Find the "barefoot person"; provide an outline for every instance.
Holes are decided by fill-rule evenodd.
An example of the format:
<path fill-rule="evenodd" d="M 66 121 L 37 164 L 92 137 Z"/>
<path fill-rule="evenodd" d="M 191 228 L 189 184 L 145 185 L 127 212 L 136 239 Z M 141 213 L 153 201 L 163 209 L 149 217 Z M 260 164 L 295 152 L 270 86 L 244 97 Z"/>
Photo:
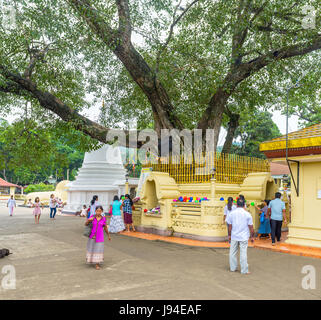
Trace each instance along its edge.
<path fill-rule="evenodd" d="M 224 208 L 224 224 L 225 222 L 227 226 L 227 231 L 228 229 L 228 224 L 226 222 L 226 219 L 231 212 L 236 209 L 236 205 L 233 204 L 233 197 L 228 197 L 228 201 L 226 206 Z"/>
<path fill-rule="evenodd" d="M 103 211 L 103 207 L 99 205 L 96 208 L 95 215 L 91 216 L 86 222 L 85 225 L 89 225 L 92 221 L 92 230 L 87 243 L 87 247 L 86 262 L 90 264 L 95 264 L 96 269 L 98 270 L 100 269 L 100 265 L 104 260 L 104 230 L 107 234 L 110 241 L 111 239 L 108 230 L 106 218 L 102 216 Z"/>
<path fill-rule="evenodd" d="M 38 197 L 36 197 L 35 202 L 32 207 L 34 207 L 33 214 L 35 217 L 35 223 L 38 224 L 39 224 L 40 217 L 41 215 L 41 209 L 40 207 L 41 205 L 43 210 L 43 206 L 40 202 L 40 198 Z"/>
<path fill-rule="evenodd" d="M 247 257 L 247 253 L 248 241 L 251 232 L 251 241 L 254 242 L 254 233 L 252 216 L 244 208 L 245 201 L 240 197 L 237 201 L 237 208 L 231 212 L 228 216 L 226 220 L 229 226 L 229 233 L 230 251 L 229 255 L 230 265 L 230 271 L 234 272 L 237 268 L 238 264 L 237 259 L 238 249 L 240 246 L 240 256 L 241 274 L 249 274 L 248 268 Z"/>
<path fill-rule="evenodd" d="M 49 202 L 50 214 L 50 219 L 55 219 L 55 217 L 57 209 L 57 201 L 54 194 L 51 194 Z"/>
<path fill-rule="evenodd" d="M 136 231 L 132 220 L 132 210 L 133 202 L 129 194 L 127 194 L 125 195 L 125 199 L 122 203 L 121 207 L 123 210 L 124 218 L 124 222 L 129 233 L 130 229 L 131 226 L 134 233 Z"/>
<path fill-rule="evenodd" d="M 11 195 L 11 196 L 7 203 L 7 207 L 9 208 L 9 215 L 11 216 L 13 215 L 13 211 L 16 206 L 16 202 L 13 195 Z"/>
<path fill-rule="evenodd" d="M 98 201 L 98 196 L 96 195 L 94 195 L 92 200 L 91 201 L 89 208 L 90 210 L 87 214 L 87 219 L 89 219 L 89 217 L 95 215 L 96 207 L 100 205 Z"/>
<path fill-rule="evenodd" d="M 112 205 L 112 215 L 110 221 L 109 229 L 110 233 L 118 233 L 126 229 L 125 228 L 125 227 L 123 219 L 121 214 L 121 210 L 120 209 L 122 204 L 119 199 L 117 195 L 115 195 L 114 198 Z"/>

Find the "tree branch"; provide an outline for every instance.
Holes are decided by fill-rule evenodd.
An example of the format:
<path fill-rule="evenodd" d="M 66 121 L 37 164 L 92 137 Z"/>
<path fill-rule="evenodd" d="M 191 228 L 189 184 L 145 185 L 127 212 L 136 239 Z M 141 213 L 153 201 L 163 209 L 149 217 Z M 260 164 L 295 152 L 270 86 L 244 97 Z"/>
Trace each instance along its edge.
<path fill-rule="evenodd" d="M 34 83 L 29 79 L 24 78 L 19 74 L 11 72 L 4 66 L 0 64 L 0 72 L 7 80 L 15 83 L 16 84 L 15 88 L 20 87 L 19 91 L 14 92 L 14 90 L 5 92 L 16 93 L 23 97 L 29 94 L 38 101 L 42 107 L 54 113 L 64 121 L 72 124 L 74 128 L 82 132 L 101 142 L 106 143 L 107 135 L 108 131 L 113 129 L 104 127 L 97 123 L 81 115 L 69 106 L 50 93 L 38 89 L 35 83 Z M 129 131 L 124 130 L 125 134 L 128 135 Z M 138 147 L 142 145 L 142 143 L 138 143 Z"/>
<path fill-rule="evenodd" d="M 130 16 L 128 1 L 129 0 L 116 0 L 117 8 L 118 8 L 119 24 L 119 28 L 118 30 L 120 34 L 122 39 L 127 42 L 130 42 L 131 38 L 131 29 L 132 31 Z"/>
<path fill-rule="evenodd" d="M 166 41 L 158 52 L 156 59 L 156 64 L 155 73 L 157 74 L 159 70 L 160 58 L 160 57 L 162 53 L 168 45 L 172 37 L 174 30 L 174 28 L 183 17 L 193 5 L 199 1 L 200 0 L 195 0 L 187 6 L 179 16 L 175 19 L 177 11 L 181 4 L 182 0 L 180 0 L 180 1 L 175 8 L 173 16 L 173 23 L 171 24 L 169 34 Z"/>
<path fill-rule="evenodd" d="M 123 39 L 118 31 L 113 30 L 100 16 L 98 11 L 91 6 L 89 0 L 66 0 L 70 2 L 77 11 L 85 20 L 94 33 L 101 39 L 123 64 L 133 79 L 138 85 L 149 100 L 151 104 L 155 122 L 160 120 L 160 123 L 156 125 L 161 128 L 173 129 L 174 128 L 182 129 L 183 125 L 175 112 L 168 95 L 164 87 L 159 81 L 155 81 L 155 75 L 144 59 L 134 47 L 130 41 L 130 39 Z M 120 16 L 128 17 L 129 12 L 124 1 L 119 1 L 119 12 Z M 120 3 L 124 4 L 121 7 Z M 125 23 L 125 21 L 119 23 Z"/>
<path fill-rule="evenodd" d="M 42 50 L 40 50 L 36 48 L 28 48 L 28 51 L 30 55 L 30 60 L 29 64 L 24 73 L 24 77 L 27 79 L 30 79 L 33 71 L 36 64 L 39 60 L 44 58 L 45 54 L 47 53 L 49 49 L 49 45 L 48 45 Z"/>
<path fill-rule="evenodd" d="M 208 104 L 208 106 L 198 124 L 198 128 L 200 129 L 213 128 L 219 132 L 221 124 L 221 117 L 225 109 L 226 103 L 228 99 L 232 94 L 239 83 L 268 65 L 276 61 L 287 59 L 292 57 L 299 56 L 321 49 L 321 34 L 313 40 L 305 42 L 271 51 L 252 60 L 246 63 L 241 64 L 231 72 L 229 72 L 223 81 L 222 86 L 218 88 Z"/>

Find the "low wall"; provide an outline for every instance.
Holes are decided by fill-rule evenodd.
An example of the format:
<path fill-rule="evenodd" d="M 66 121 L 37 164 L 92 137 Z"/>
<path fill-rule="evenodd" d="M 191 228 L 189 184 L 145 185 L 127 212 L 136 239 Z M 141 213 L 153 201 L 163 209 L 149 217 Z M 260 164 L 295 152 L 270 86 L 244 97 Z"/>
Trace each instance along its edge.
<path fill-rule="evenodd" d="M 265 172 L 249 174 L 242 184 L 229 184 L 217 183 L 213 180 L 209 183 L 176 184 L 175 180 L 166 173 L 156 172 L 152 172 L 145 182 L 142 189 L 141 200 L 135 207 L 133 214 L 133 221 L 138 231 L 155 233 L 168 236 L 172 235 L 176 236 L 208 241 L 225 241 L 227 238 L 227 227 L 224 221 L 224 208 L 227 198 L 231 196 L 235 199 L 239 194 L 243 194 L 247 200 L 247 208 L 252 216 L 255 230 L 259 229 L 259 213 L 255 206 L 261 204 L 263 200 L 271 198 L 278 189 L 269 173 Z M 180 196 L 195 197 L 207 197 L 211 201 L 202 201 L 201 203 L 177 202 L 172 201 Z M 145 211 L 157 206 L 161 207 L 160 214 L 152 214 Z"/>

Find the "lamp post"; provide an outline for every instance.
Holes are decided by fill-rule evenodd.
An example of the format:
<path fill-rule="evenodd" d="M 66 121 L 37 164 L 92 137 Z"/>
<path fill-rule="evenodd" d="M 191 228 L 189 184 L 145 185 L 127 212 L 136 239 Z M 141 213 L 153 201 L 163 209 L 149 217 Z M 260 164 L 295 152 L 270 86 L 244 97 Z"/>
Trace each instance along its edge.
<path fill-rule="evenodd" d="M 125 194 L 128 194 L 129 192 L 129 185 L 128 181 L 129 179 L 129 175 L 128 170 L 125 176 L 126 181 L 125 186 Z"/>

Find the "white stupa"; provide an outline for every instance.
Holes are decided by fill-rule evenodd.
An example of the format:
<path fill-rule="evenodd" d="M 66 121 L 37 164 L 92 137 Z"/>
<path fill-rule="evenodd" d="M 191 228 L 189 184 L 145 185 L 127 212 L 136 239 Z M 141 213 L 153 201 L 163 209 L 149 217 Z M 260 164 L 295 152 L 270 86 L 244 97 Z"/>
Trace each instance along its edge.
<path fill-rule="evenodd" d="M 88 207 L 94 195 L 98 195 L 98 202 L 103 206 L 105 211 L 109 211 L 109 206 L 112 202 L 114 196 L 117 195 L 119 196 L 125 193 L 125 179 L 126 171 L 123 165 L 120 150 L 119 148 L 108 145 L 104 145 L 101 149 L 85 154 L 83 165 L 79 170 L 75 181 L 69 183 L 67 187 L 68 197 L 67 203 L 62 212 L 65 213 L 74 213 L 81 210 L 84 204 Z"/>

